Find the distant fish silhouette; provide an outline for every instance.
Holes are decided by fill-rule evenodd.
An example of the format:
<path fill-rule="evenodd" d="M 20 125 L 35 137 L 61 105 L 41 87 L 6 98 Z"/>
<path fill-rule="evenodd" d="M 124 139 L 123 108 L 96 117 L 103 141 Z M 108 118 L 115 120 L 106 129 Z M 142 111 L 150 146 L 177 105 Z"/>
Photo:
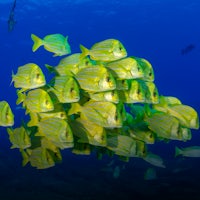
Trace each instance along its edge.
<path fill-rule="evenodd" d="M 15 26 L 16 22 L 14 18 L 14 13 L 16 5 L 16 0 L 14 0 L 12 7 L 10 11 L 8 22 L 8 31 L 11 32 L 14 28 L 14 24 Z"/>
<path fill-rule="evenodd" d="M 189 53 L 191 51 L 195 48 L 195 45 L 193 44 L 191 44 L 187 46 L 181 50 L 181 54 L 183 55 Z"/>

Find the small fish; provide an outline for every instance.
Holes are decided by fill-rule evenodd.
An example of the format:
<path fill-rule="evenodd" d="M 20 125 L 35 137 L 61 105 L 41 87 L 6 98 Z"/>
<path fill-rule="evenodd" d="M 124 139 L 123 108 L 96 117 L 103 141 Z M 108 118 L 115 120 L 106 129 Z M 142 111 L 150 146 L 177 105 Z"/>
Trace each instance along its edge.
<path fill-rule="evenodd" d="M 188 128 L 197 129 L 199 128 L 199 119 L 198 114 L 192 107 L 185 105 L 172 105 L 174 106 L 169 106 L 167 110 L 169 111 L 167 112 L 177 118 L 180 122 L 181 125 L 184 126 Z"/>
<path fill-rule="evenodd" d="M 147 144 L 154 144 L 155 142 L 155 138 L 154 133 L 150 130 L 148 128 L 145 124 L 146 123 L 139 123 L 142 125 L 138 125 L 132 126 L 130 130 L 129 131 L 131 137 L 135 139 L 144 141 Z"/>
<path fill-rule="evenodd" d="M 117 103 L 119 102 L 119 98 L 117 90 L 113 90 L 111 91 L 100 92 L 92 93 L 88 92 L 89 97 L 93 100 L 98 101 L 106 101 L 110 102 Z"/>
<path fill-rule="evenodd" d="M 75 77 L 80 85 L 81 88 L 87 91 L 97 92 L 101 92 L 105 91 L 114 90 L 116 87 L 115 79 L 114 78 L 110 72 L 109 73 L 108 69 L 101 65 L 97 65 L 95 66 L 89 67 L 82 69 L 77 73 Z"/>
<path fill-rule="evenodd" d="M 67 115 L 62 105 L 61 104 L 58 104 L 54 105 L 54 110 L 46 112 L 34 113 L 36 112 L 29 112 L 29 115 L 30 119 L 28 123 L 27 124 L 28 127 L 35 126 L 37 126 L 39 121 L 42 120 L 50 118 L 54 118 L 67 119 Z"/>
<path fill-rule="evenodd" d="M 143 157 L 143 161 L 144 160 L 149 163 L 157 167 L 166 168 L 166 166 L 165 166 L 162 158 L 158 155 L 154 154 L 150 152 L 147 152 L 146 156 Z"/>
<path fill-rule="evenodd" d="M 34 89 L 45 85 L 46 83 L 45 77 L 42 71 L 39 66 L 33 63 L 29 63 L 19 67 L 18 66 L 18 70 L 16 74 L 12 74 L 12 82 L 14 82 L 14 87 L 17 88 L 21 88 L 25 90 L 30 89 Z"/>
<path fill-rule="evenodd" d="M 81 117 L 89 120 L 92 122 L 104 127 L 111 128 L 117 127 L 121 127 L 122 125 L 123 120 L 122 113 L 121 114 L 122 109 L 118 106 L 113 103 L 109 102 L 106 102 L 94 101 L 91 100 L 81 106 L 77 103 L 73 103 L 68 113 L 68 115 L 74 114 L 80 112 Z"/>
<path fill-rule="evenodd" d="M 139 65 L 135 59 L 131 57 L 126 57 L 128 58 L 122 58 L 122 59 L 107 63 L 105 66 L 110 70 L 115 78 L 120 79 L 134 79 L 143 77 L 144 75 L 142 67 Z"/>
<path fill-rule="evenodd" d="M 30 131 L 24 127 L 22 126 L 14 129 L 10 128 L 7 128 L 7 132 L 9 136 L 9 139 L 12 144 L 11 149 L 15 148 L 24 149 L 25 149 L 31 146 Z"/>
<path fill-rule="evenodd" d="M 121 171 L 119 166 L 115 166 L 113 170 L 113 178 L 117 179 L 118 177 L 119 179 L 120 173 Z"/>
<path fill-rule="evenodd" d="M 40 142 L 40 146 L 43 148 L 48 149 L 55 153 L 59 152 L 59 148 L 51 141 L 47 138 L 45 137 L 41 137 Z"/>
<path fill-rule="evenodd" d="M 181 155 L 185 157 L 200 157 L 200 146 L 189 146 L 191 147 L 181 148 L 176 147 L 175 150 L 175 156 L 177 156 Z"/>
<path fill-rule="evenodd" d="M 80 97 L 79 92 L 79 87 L 77 82 L 73 77 L 65 76 L 56 76 L 53 81 L 53 87 L 50 88 L 50 89 L 57 97 L 59 101 L 59 102 L 64 103 L 70 103 L 79 101 Z"/>
<path fill-rule="evenodd" d="M 55 166 L 55 162 L 51 153 L 51 151 L 45 148 L 40 147 L 36 147 L 38 148 L 30 149 L 28 151 L 28 158 L 26 158 L 30 163 L 32 167 L 36 167 L 38 169 L 45 169 Z"/>
<path fill-rule="evenodd" d="M 194 44 L 190 44 L 181 50 L 181 54 L 184 55 L 192 51 L 195 47 L 195 45 Z"/>
<path fill-rule="evenodd" d="M 15 19 L 14 18 L 16 4 L 16 0 L 14 0 L 12 7 L 9 14 L 8 25 L 8 31 L 10 32 L 14 29 L 14 25 L 17 23 Z"/>
<path fill-rule="evenodd" d="M 145 103 L 156 104 L 160 103 L 159 102 L 159 94 L 156 86 L 153 82 L 141 81 L 140 80 L 141 86 L 142 84 L 143 89 L 145 92 Z"/>
<path fill-rule="evenodd" d="M 144 180 L 153 180 L 157 179 L 157 177 L 156 170 L 153 168 L 149 168 L 145 171 L 144 176 Z"/>
<path fill-rule="evenodd" d="M 155 109 L 159 111 L 161 111 L 169 114 L 177 118 L 182 126 L 184 126 L 188 128 L 197 129 L 199 128 L 199 119 L 198 114 L 192 107 L 185 105 L 182 104 L 176 101 L 175 103 L 171 104 L 165 100 L 161 98 L 161 100 L 160 104 L 156 104 L 152 107 Z"/>
<path fill-rule="evenodd" d="M 170 106 L 176 105 L 180 105 L 182 104 L 180 100 L 178 98 L 170 96 L 164 96 L 160 95 L 159 98 L 159 103 L 155 104 L 152 105 L 153 109 L 158 110 L 156 111 L 167 112 L 167 108 Z"/>
<path fill-rule="evenodd" d="M 27 112 L 37 112 L 35 113 L 41 112 L 45 112 L 52 111 L 54 108 L 54 106 L 50 96 L 49 95 L 45 90 L 41 89 L 35 89 L 30 91 L 29 91 L 23 102 L 23 107 L 27 108 Z"/>
<path fill-rule="evenodd" d="M 145 92 L 142 86 L 139 81 L 138 81 L 134 79 L 129 81 L 129 89 L 127 90 L 119 90 L 118 93 L 120 101 L 124 102 L 125 103 L 139 103 L 139 102 L 141 103 L 145 101 Z"/>
<path fill-rule="evenodd" d="M 143 157 L 146 153 L 146 146 L 144 142 L 137 140 L 134 139 L 129 136 L 125 135 L 121 135 L 117 134 L 117 135 L 110 134 L 107 139 L 107 148 L 114 152 L 117 155 L 128 157 Z"/>
<path fill-rule="evenodd" d="M 156 112 L 157 113 L 154 113 L 150 116 L 145 119 L 145 120 L 148 124 L 149 129 L 156 133 L 157 136 L 165 138 L 177 140 L 181 140 L 183 139 L 181 134 L 182 128 L 180 125 L 179 121 L 174 117 L 170 115 L 169 114 Z"/>
<path fill-rule="evenodd" d="M 14 115 L 11 109 L 9 104 L 5 101 L 0 101 L 0 126 L 8 127 L 9 126 L 13 126 L 14 124 Z"/>
<path fill-rule="evenodd" d="M 154 72 L 152 66 L 147 60 L 143 58 L 133 57 L 138 63 L 142 68 L 143 69 L 144 77 L 141 78 L 141 80 L 148 81 L 152 81 L 150 82 L 154 81 Z"/>
<path fill-rule="evenodd" d="M 69 125 L 66 120 L 58 118 L 47 118 L 49 119 L 44 119 L 39 122 L 37 126 L 38 126 L 38 133 L 35 135 L 40 136 L 44 136 L 54 144 L 59 147 L 62 148 L 62 146 L 65 146 L 65 144 L 70 143 L 70 144 L 74 142 L 72 131 Z"/>
<path fill-rule="evenodd" d="M 106 137 L 106 133 L 104 128 L 86 119 L 81 118 L 77 118 L 77 119 L 69 124 L 71 125 L 74 135 L 78 138 L 78 142 L 81 143 L 88 143 L 92 145 L 99 146 L 106 146 L 107 142 Z"/>
<path fill-rule="evenodd" d="M 53 34 L 45 36 L 43 39 L 41 39 L 37 36 L 33 34 L 31 34 L 31 37 L 34 43 L 32 49 L 33 52 L 35 52 L 39 47 L 43 45 L 46 50 L 54 53 L 54 56 L 61 56 L 66 55 L 71 53 L 71 49 L 69 44 L 68 41 L 68 36 L 64 37 L 63 35 L 59 34 Z"/>
<path fill-rule="evenodd" d="M 108 39 L 97 43 L 92 46 L 90 50 L 86 48 L 82 45 L 80 45 L 80 48 L 82 52 L 82 57 L 89 55 L 92 60 L 99 61 L 112 61 L 120 59 L 127 56 L 127 54 L 126 50 L 123 45 L 119 40 L 113 39 Z"/>
<path fill-rule="evenodd" d="M 65 110 L 62 104 L 55 104 L 54 106 L 54 110 L 46 112 L 41 112 L 36 114 L 39 116 L 40 120 L 42 120 L 50 118 L 54 118 L 67 119 L 67 115 Z"/>
<path fill-rule="evenodd" d="M 79 70 L 93 65 L 91 60 L 87 56 L 82 58 L 79 56 L 82 54 L 78 53 L 74 53 L 76 54 L 73 54 L 61 59 L 58 65 L 54 67 L 46 64 L 47 65 L 45 65 L 50 72 L 53 72 L 58 75 L 63 76 L 73 76 L 78 73 Z"/>

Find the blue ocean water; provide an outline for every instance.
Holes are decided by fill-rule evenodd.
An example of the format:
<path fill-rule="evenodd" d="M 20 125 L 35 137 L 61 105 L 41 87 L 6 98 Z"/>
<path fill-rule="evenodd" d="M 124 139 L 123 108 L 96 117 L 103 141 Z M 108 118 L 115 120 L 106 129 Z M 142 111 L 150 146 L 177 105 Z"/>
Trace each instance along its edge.
<path fill-rule="evenodd" d="M 30 35 L 33 33 L 41 37 L 49 34 L 58 33 L 69 36 L 69 41 L 73 53 L 80 52 L 79 44 L 90 47 L 95 43 L 104 39 L 113 38 L 119 39 L 125 46 L 129 55 L 146 58 L 152 65 L 155 72 L 155 82 L 161 95 L 177 96 L 184 104 L 192 106 L 200 114 L 199 76 L 200 72 L 200 28 L 199 24 L 200 14 L 200 0 L 161 0 L 126 0 L 122 1 L 118 0 L 36 0 L 17 0 L 14 12 L 14 17 L 17 22 L 14 26 L 13 30 L 9 32 L 7 22 L 13 1 L 9 0 L 0 0 L 0 64 L 1 68 L 0 79 L 0 100 L 8 101 L 15 115 L 15 124 L 20 124 L 24 114 L 23 110 L 17 109 L 15 102 L 17 97 L 15 88 L 10 84 L 12 71 L 16 73 L 18 67 L 30 62 L 36 63 L 48 74 L 43 64 L 56 65 L 60 59 L 41 48 L 36 52 L 32 52 L 32 41 Z M 181 147 L 195 145 L 200 145 L 200 130 L 192 130 L 193 138 L 186 143 L 172 141 L 168 143 L 160 142 L 150 147 L 153 152 L 161 155 L 166 164 L 166 168 L 156 168 L 158 178 L 154 180 L 144 180 L 144 173 L 148 167 L 152 167 L 149 163 L 137 158 L 131 158 L 130 163 L 123 163 L 114 157 L 114 165 L 120 166 L 120 177 L 114 178 L 112 169 L 106 168 L 112 159 L 107 157 L 97 161 L 95 155 L 87 156 L 77 156 L 66 150 L 62 151 L 63 162 L 50 169 L 38 170 L 29 166 L 21 167 L 21 156 L 17 150 L 11 150 L 6 128 L 0 127 L 0 199 L 54 199 L 59 200 L 120 199 L 128 200 L 135 199 L 147 199 L 152 198 L 157 199 L 182 198 L 199 199 L 200 158 L 174 158 L 175 145 Z M 190 51 L 185 50 L 189 45 L 195 46 Z"/>

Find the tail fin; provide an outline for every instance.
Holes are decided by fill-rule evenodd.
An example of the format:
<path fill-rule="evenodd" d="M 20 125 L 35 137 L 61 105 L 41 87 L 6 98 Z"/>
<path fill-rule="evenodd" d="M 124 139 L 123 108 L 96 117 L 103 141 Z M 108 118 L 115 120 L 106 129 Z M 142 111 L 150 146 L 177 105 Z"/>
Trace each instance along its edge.
<path fill-rule="evenodd" d="M 69 115 L 75 114 L 81 111 L 81 105 L 78 103 L 73 103 L 72 102 L 71 107 L 68 112 L 68 116 Z"/>
<path fill-rule="evenodd" d="M 37 126 L 38 124 L 38 117 L 37 113 L 31 112 L 28 114 L 30 115 L 30 119 L 28 123 L 27 124 L 28 127 Z"/>
<path fill-rule="evenodd" d="M 175 157 L 182 154 L 183 151 L 179 148 L 177 147 L 175 147 Z"/>
<path fill-rule="evenodd" d="M 55 73 L 53 74 L 59 75 L 59 74 L 55 68 L 56 67 L 51 66 L 47 64 L 45 64 L 45 66 L 50 73 Z"/>
<path fill-rule="evenodd" d="M 12 72 L 12 79 L 10 83 L 10 87 L 14 81 L 14 79 L 15 75 L 13 71 Z"/>
<path fill-rule="evenodd" d="M 20 150 L 22 157 L 22 166 L 25 166 L 29 161 L 29 156 L 27 152 L 25 150 L 21 149 Z"/>
<path fill-rule="evenodd" d="M 85 56 L 89 55 L 89 49 L 88 49 L 82 45 L 80 45 L 80 48 L 82 52 L 80 56 L 80 59 L 84 58 Z"/>
<path fill-rule="evenodd" d="M 36 36 L 37 35 L 31 34 L 31 37 L 34 43 L 32 49 L 33 52 L 35 52 L 39 47 L 43 45 L 43 40 Z"/>
<path fill-rule="evenodd" d="M 24 101 L 26 97 L 26 94 L 21 91 L 22 90 L 17 90 L 17 94 L 18 98 L 16 102 L 17 106 L 18 105 Z"/>

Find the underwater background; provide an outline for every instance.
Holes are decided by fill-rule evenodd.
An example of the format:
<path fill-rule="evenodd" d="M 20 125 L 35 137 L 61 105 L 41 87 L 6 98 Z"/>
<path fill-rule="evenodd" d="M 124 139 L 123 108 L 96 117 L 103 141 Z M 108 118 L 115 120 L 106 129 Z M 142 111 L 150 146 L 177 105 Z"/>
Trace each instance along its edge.
<path fill-rule="evenodd" d="M 14 1 L 6 0 L 0 0 L 0 64 L 1 68 L 0 79 L 0 100 L 8 101 L 15 115 L 15 126 L 19 125 L 24 117 L 24 111 L 16 107 L 16 90 L 11 83 L 12 71 L 16 73 L 18 67 L 30 62 L 37 63 L 47 75 L 48 73 L 44 64 L 56 65 L 60 59 L 41 48 L 33 54 L 32 49 L 33 42 L 30 37 L 32 33 L 42 37 L 49 34 L 58 33 L 69 36 L 68 40 L 71 46 L 72 53 L 80 52 L 79 44 L 90 47 L 96 42 L 110 38 L 118 39 L 123 43 L 129 55 L 145 58 L 152 64 L 155 75 L 155 82 L 161 95 L 175 96 L 181 100 L 184 104 L 192 106 L 200 114 L 199 78 L 200 70 L 200 28 L 199 24 L 200 14 L 200 0 L 165 0 L 161 1 L 155 0 L 103 0 L 99 1 L 95 0 L 17 0 L 14 15 L 16 22 L 12 30 L 8 32 L 8 17 Z M 97 160 L 95 155 L 86 156 L 72 154 L 70 150 L 62 150 L 63 162 L 49 169 L 38 170 L 28 165 L 24 167 L 21 166 L 21 156 L 18 150 L 11 150 L 7 132 L 5 127 L 0 127 L 0 199 L 56 199 L 60 200 L 121 199 L 167 199 L 171 198 L 182 199 L 180 198 L 200 199 L 200 158 L 191 158 L 175 157 L 175 146 L 184 147 L 195 145 L 200 145 L 200 130 L 192 130 L 192 139 L 186 142 L 170 141 L 169 143 L 159 142 L 149 147 L 153 152 L 160 155 L 164 160 L 166 168 L 160 168 L 153 166 L 139 158 L 131 158 L 128 163 L 123 162 L 116 158 L 105 157 L 101 160 Z M 144 173 L 150 167 L 156 168 L 157 176 L 155 180 L 144 180 Z M 113 166 L 119 166 L 120 173 L 117 177 L 113 175 Z"/>

